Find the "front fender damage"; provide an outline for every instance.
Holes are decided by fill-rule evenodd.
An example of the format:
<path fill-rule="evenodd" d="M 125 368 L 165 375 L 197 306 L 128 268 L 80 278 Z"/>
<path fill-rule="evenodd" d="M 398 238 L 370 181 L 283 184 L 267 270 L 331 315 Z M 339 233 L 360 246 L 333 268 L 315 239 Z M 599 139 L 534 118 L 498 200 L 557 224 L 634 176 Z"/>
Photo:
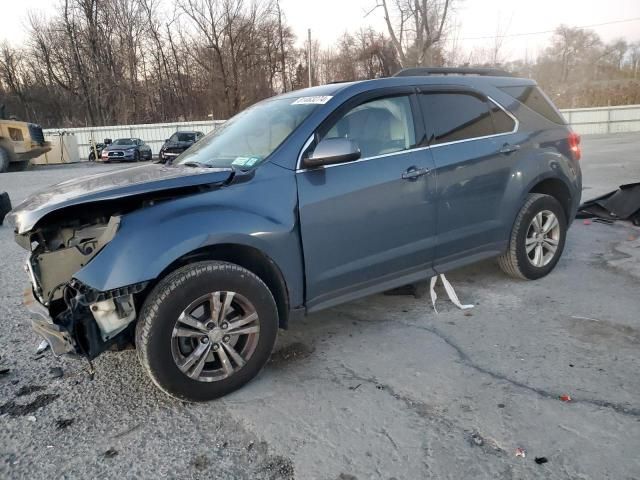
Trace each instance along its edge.
<path fill-rule="evenodd" d="M 38 279 L 36 287 L 37 292 L 44 303 L 48 304 L 53 300 L 61 298 L 62 294 L 61 289 L 78 270 L 84 266 L 101 251 L 103 247 L 113 239 L 119 227 L 121 216 L 112 216 L 106 224 L 98 224 L 77 228 L 61 228 L 48 242 L 43 241 L 30 258 L 28 268 L 36 274 Z"/>
<path fill-rule="evenodd" d="M 70 354 L 86 357 L 91 360 L 107 349 L 123 349 L 133 343 L 133 329 L 140 302 L 137 296 L 146 288 L 148 281 L 104 292 L 96 290 L 78 281 L 74 276 L 86 265 L 115 237 L 121 220 L 121 215 L 104 215 L 92 220 L 75 219 L 47 225 L 26 234 L 18 235 L 20 244 L 31 251 L 26 267 L 32 285 L 24 294 L 24 304 L 31 313 L 33 330 L 46 340 L 55 355 Z"/>
<path fill-rule="evenodd" d="M 55 354 L 75 354 L 91 359 L 108 349 L 120 349 L 133 345 L 136 320 L 151 282 L 145 281 L 123 285 L 107 291 L 100 291 L 77 279 L 84 270 L 117 235 L 120 227 L 130 213 L 149 208 L 180 197 L 200 194 L 223 186 L 236 176 L 232 169 L 206 169 L 195 173 L 189 168 L 178 171 L 132 170 L 127 173 L 106 178 L 90 177 L 81 182 L 66 182 L 23 202 L 11 215 L 17 243 L 30 253 L 26 266 L 32 286 L 25 294 L 25 306 L 33 315 L 32 325 L 35 331 L 45 339 Z"/>

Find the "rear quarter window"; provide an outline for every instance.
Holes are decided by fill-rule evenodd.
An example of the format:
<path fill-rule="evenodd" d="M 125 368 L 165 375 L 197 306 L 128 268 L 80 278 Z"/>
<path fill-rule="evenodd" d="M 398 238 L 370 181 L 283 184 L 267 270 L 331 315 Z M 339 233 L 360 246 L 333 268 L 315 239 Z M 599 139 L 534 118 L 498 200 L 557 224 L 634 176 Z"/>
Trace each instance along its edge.
<path fill-rule="evenodd" d="M 500 90 L 508 94 L 547 119 L 555 123 L 563 125 L 566 124 L 565 120 L 553 105 L 546 95 L 536 86 L 532 85 L 527 85 L 523 86 L 514 86 L 500 87 Z"/>
<path fill-rule="evenodd" d="M 515 121 L 496 104 L 490 101 L 491 109 L 491 114 L 493 121 L 495 129 L 495 133 L 500 134 L 513 132 L 515 125 Z"/>

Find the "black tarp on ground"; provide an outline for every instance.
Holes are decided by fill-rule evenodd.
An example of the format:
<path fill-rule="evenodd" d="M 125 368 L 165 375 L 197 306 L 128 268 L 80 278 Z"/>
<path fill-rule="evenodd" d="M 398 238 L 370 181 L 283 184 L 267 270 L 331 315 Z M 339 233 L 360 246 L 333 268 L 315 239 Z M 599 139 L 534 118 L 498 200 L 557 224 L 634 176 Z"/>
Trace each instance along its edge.
<path fill-rule="evenodd" d="M 577 218 L 601 218 L 607 220 L 628 220 L 632 221 L 634 225 L 640 225 L 640 182 L 629 184 L 621 185 L 619 189 L 591 200 L 585 202 L 578 208 Z"/>
<path fill-rule="evenodd" d="M 12 208 L 10 200 L 8 193 L 4 192 L 0 192 L 0 225 L 2 225 L 6 215 Z"/>

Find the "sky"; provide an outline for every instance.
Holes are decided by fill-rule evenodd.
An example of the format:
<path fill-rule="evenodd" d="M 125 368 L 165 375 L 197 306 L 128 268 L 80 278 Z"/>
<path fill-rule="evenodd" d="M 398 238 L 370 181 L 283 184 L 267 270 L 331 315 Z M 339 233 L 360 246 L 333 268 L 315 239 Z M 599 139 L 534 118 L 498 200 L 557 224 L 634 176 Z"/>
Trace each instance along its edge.
<path fill-rule="evenodd" d="M 640 41 L 640 0 L 459 0 L 455 12 L 455 20 L 458 42 L 467 51 L 492 47 L 494 39 L 481 39 L 477 37 L 494 37 L 497 33 L 505 35 L 501 53 L 505 59 L 521 58 L 525 56 L 534 57 L 544 46 L 551 36 L 547 33 L 531 35 L 525 34 L 552 30 L 561 23 L 576 27 L 634 19 L 638 20 L 591 27 L 607 42 L 621 37 L 629 41 Z M 312 29 L 312 37 L 320 42 L 323 47 L 331 46 L 346 30 L 354 31 L 362 27 L 371 26 L 381 31 L 387 29 L 380 8 L 365 16 L 376 4 L 376 0 L 281 0 L 281 6 L 300 43 L 306 38 L 308 28 Z M 32 11 L 45 15 L 52 15 L 59 0 L 0 0 L 0 41 L 7 39 L 14 45 L 19 45 L 26 39 L 25 29 L 26 13 Z M 172 4 L 174 0 L 165 0 L 165 4 Z"/>

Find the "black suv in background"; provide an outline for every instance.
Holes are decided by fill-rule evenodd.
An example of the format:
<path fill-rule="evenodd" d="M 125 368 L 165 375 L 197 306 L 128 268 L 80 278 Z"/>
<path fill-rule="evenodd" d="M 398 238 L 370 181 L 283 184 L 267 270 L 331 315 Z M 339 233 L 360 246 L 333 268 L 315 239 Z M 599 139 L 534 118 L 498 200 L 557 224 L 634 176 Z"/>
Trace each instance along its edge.
<path fill-rule="evenodd" d="M 169 139 L 167 139 L 161 148 L 159 154 L 159 160 L 163 163 L 176 157 L 204 136 L 203 132 L 195 131 L 182 131 L 174 133 Z"/>

